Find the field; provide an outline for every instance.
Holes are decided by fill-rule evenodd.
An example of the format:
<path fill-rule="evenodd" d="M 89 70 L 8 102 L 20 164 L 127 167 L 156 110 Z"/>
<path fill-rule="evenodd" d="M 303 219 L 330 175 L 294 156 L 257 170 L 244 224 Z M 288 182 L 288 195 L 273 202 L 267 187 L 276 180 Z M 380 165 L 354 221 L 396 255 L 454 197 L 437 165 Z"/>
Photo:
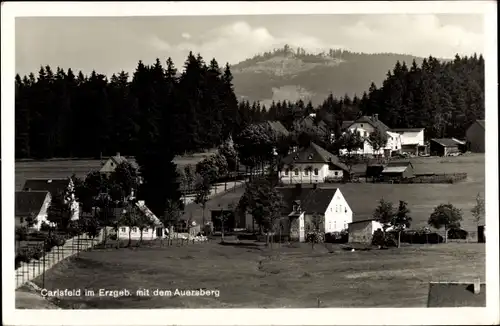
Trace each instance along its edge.
<path fill-rule="evenodd" d="M 467 180 L 454 184 L 384 184 L 362 183 L 340 184 L 324 184 L 320 187 L 339 187 L 354 213 L 354 221 L 370 218 L 379 201 L 382 197 L 393 202 L 396 206 L 399 200 L 407 201 L 413 218 L 412 228 L 419 228 L 427 225 L 427 221 L 434 208 L 440 204 L 449 202 L 463 210 L 464 217 L 462 228 L 468 231 L 476 231 L 476 225 L 470 212 L 471 208 L 475 205 L 475 199 L 478 192 L 484 196 L 485 186 L 485 174 L 484 155 L 472 155 L 466 156 L 441 158 L 437 157 L 417 158 L 411 158 L 415 169 L 415 173 L 455 173 L 464 172 L 468 174 Z M 212 209 L 220 209 L 219 205 L 223 206 L 229 203 L 237 204 L 240 197 L 244 191 L 243 187 L 225 194 L 217 196 L 207 204 L 207 212 Z M 186 209 L 192 216 L 202 218 L 202 209 L 196 205 L 189 205 Z M 366 167 L 359 166 L 355 168 L 360 170 Z"/>
<path fill-rule="evenodd" d="M 65 178 L 69 177 L 73 174 L 80 178 L 84 178 L 90 171 L 101 169 L 101 160 L 89 159 L 77 159 L 73 160 L 65 159 L 56 159 L 58 160 L 34 161 L 20 161 L 15 163 L 15 183 L 16 191 L 21 190 L 26 179 L 35 178 Z M 174 161 L 180 169 L 189 164 L 194 165 L 210 154 L 214 153 L 214 149 L 203 153 L 196 153 L 191 155 L 177 156 Z"/>
<path fill-rule="evenodd" d="M 63 297 L 60 303 L 61 307 L 82 309 L 177 308 L 276 308 L 280 307 L 311 308 L 322 307 L 426 307 L 429 281 L 470 281 L 478 277 L 485 279 L 485 244 L 470 243 L 466 244 L 417 245 L 395 249 L 348 252 L 335 245 L 328 247 L 317 245 L 314 250 L 306 244 L 266 249 L 262 243 L 249 243 L 245 245 L 223 245 L 213 242 L 178 247 L 148 247 L 99 250 L 81 253 L 79 257 L 59 263 L 45 275 L 45 288 L 49 290 L 58 289 L 82 289 L 93 290 L 98 294 L 98 289 L 130 291 L 131 296 L 117 298 L 92 296 Z M 154 289 L 171 290 L 192 290 L 201 288 L 208 290 L 219 290 L 219 296 L 194 297 L 178 296 L 153 296 Z M 16 307 L 27 306 L 19 294 L 16 301 Z M 150 290 L 150 295 L 138 296 L 136 290 Z M 42 282 L 39 278 L 35 283 L 42 288 Z"/>
<path fill-rule="evenodd" d="M 438 157 L 411 158 L 416 173 L 455 173 L 464 172 L 468 174 L 467 180 L 454 184 L 375 184 L 367 183 L 345 184 L 326 184 L 321 187 L 339 187 L 355 214 L 354 220 L 362 220 L 370 217 L 378 202 L 382 198 L 392 201 L 396 204 L 400 200 L 407 201 L 412 212 L 413 223 L 412 228 L 418 228 L 426 225 L 426 222 L 434 207 L 441 203 L 451 203 L 462 209 L 464 214 L 463 228 L 469 231 L 474 231 L 476 227 L 469 210 L 474 206 L 477 193 L 484 194 L 485 170 L 484 155 L 476 154 L 474 155 L 442 158 Z M 16 163 L 16 190 L 20 190 L 26 178 L 46 178 L 67 177 L 74 173 L 81 178 L 91 170 L 99 168 L 100 160 L 76 160 L 68 161 L 23 162 Z M 245 188 L 239 188 L 224 194 L 215 196 L 207 205 L 206 216 L 210 214 L 210 210 L 217 209 L 230 203 L 237 204 Z M 197 205 L 191 204 L 186 207 L 184 216 L 192 217 L 199 222 L 202 218 L 202 209 Z M 176 158 L 178 164 L 194 164 L 206 154 L 197 154 L 190 157 Z M 357 166 L 354 170 L 363 170 L 365 166 Z"/>

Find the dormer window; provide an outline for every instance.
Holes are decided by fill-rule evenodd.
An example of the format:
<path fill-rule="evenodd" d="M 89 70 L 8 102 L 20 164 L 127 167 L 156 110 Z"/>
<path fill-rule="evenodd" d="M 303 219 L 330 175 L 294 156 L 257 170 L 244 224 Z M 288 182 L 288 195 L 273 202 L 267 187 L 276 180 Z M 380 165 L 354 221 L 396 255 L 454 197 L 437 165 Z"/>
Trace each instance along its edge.
<path fill-rule="evenodd" d="M 309 154 L 308 159 L 311 160 L 312 160 L 313 156 L 312 154 Z"/>

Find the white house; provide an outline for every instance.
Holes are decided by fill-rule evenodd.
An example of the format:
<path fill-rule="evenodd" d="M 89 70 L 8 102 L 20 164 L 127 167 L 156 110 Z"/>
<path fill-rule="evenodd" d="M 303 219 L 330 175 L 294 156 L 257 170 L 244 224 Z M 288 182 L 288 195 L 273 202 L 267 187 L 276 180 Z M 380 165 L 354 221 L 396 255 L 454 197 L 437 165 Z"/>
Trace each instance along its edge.
<path fill-rule="evenodd" d="M 69 205 L 72 213 L 71 220 L 77 220 L 80 215 L 80 204 L 76 200 L 74 192 L 74 184 L 71 178 L 57 178 L 52 179 L 30 179 L 26 180 L 23 187 L 23 191 L 30 192 L 36 191 L 40 191 L 49 192 L 52 198 L 59 195 L 63 195 L 64 199 L 64 203 Z"/>
<path fill-rule="evenodd" d="M 19 191 L 15 193 L 15 225 L 18 226 L 26 225 L 27 219 L 31 216 L 36 217 L 36 223 L 31 227 L 39 231 L 43 222 L 48 223 L 47 216 L 48 211 L 51 201 L 51 194 L 47 191 Z"/>
<path fill-rule="evenodd" d="M 315 217 L 319 217 L 321 222 L 320 229 L 326 233 L 335 232 L 339 232 L 347 229 L 352 220 L 353 213 L 349 205 L 341 192 L 339 188 L 320 188 L 314 185 L 309 189 L 298 184 L 293 187 L 276 188 L 283 197 L 284 205 L 282 212 L 283 216 L 280 222 L 281 235 L 289 235 L 291 241 L 305 241 L 306 235 L 314 226 L 313 221 Z"/>
<path fill-rule="evenodd" d="M 397 152 L 401 150 L 402 142 L 401 135 L 390 130 L 383 122 L 378 119 L 378 115 L 376 114 L 371 117 L 367 116 L 363 116 L 354 121 L 345 121 L 343 124 L 343 129 L 352 132 L 356 132 L 364 139 L 363 148 L 351 152 L 352 154 L 369 155 L 377 155 L 390 156 L 392 152 Z M 369 135 L 375 131 L 376 130 L 387 135 L 387 142 L 386 146 L 377 151 L 375 151 L 368 141 Z M 341 148 L 340 152 L 342 155 L 347 154 L 347 150 Z"/>
<path fill-rule="evenodd" d="M 112 173 L 120 163 L 129 162 L 133 167 L 137 169 L 138 167 L 135 161 L 134 160 L 130 160 L 123 156 L 118 152 L 115 156 L 112 156 L 105 161 L 100 170 L 101 173 Z"/>
<path fill-rule="evenodd" d="M 340 162 L 337 157 L 314 143 L 312 143 L 307 147 L 301 148 L 296 151 L 291 153 L 282 160 L 283 168 L 279 173 L 279 177 L 282 182 L 290 184 L 311 183 L 324 183 L 327 178 L 337 179 L 340 180 L 349 172 L 348 167 Z"/>
<path fill-rule="evenodd" d="M 401 139 L 401 151 L 403 152 L 410 153 L 418 155 L 419 152 L 425 151 L 424 128 L 399 128 L 397 129 L 391 129 L 390 132 L 395 133 L 400 135 Z"/>
<path fill-rule="evenodd" d="M 154 223 L 154 227 L 149 227 L 142 230 L 143 240 L 150 240 L 165 237 L 165 229 L 163 225 L 159 219 L 153 214 L 145 204 L 144 201 L 138 201 L 136 204 L 138 214 L 143 214 L 147 217 Z M 129 240 L 129 226 L 120 226 L 118 229 L 118 238 L 124 240 Z M 130 237 L 133 240 L 139 240 L 141 237 L 141 230 L 137 226 L 133 226 L 131 230 Z"/>

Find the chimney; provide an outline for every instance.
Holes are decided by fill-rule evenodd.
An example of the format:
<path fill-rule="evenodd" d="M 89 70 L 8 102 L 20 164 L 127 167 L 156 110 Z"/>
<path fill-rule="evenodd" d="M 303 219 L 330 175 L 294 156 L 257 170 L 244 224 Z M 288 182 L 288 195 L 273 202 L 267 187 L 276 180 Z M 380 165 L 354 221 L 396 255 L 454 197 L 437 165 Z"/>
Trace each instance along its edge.
<path fill-rule="evenodd" d="M 120 152 L 117 152 L 116 156 L 119 157 L 120 157 Z"/>
<path fill-rule="evenodd" d="M 480 288 L 481 286 L 480 279 L 478 278 L 474 280 L 474 294 L 479 294 L 480 292 Z"/>
<path fill-rule="evenodd" d="M 373 114 L 373 120 L 376 121 L 378 120 L 378 114 Z"/>

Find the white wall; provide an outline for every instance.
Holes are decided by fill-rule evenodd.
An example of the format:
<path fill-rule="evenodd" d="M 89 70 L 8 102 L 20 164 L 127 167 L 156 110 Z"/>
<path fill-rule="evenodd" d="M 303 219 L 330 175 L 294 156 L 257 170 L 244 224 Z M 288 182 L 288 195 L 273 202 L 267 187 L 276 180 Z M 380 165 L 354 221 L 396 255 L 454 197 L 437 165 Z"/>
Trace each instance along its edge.
<path fill-rule="evenodd" d="M 144 229 L 143 232 L 143 240 L 147 240 L 156 239 L 157 237 L 156 233 L 156 229 L 150 228 L 148 229 Z M 118 238 L 124 240 L 128 240 L 129 238 L 129 227 L 128 227 L 123 226 L 118 229 Z M 138 227 L 134 228 L 132 228 L 131 237 L 132 240 L 139 240 L 141 236 L 141 233 Z M 163 232 L 163 233 L 165 237 L 165 232 Z"/>
<path fill-rule="evenodd" d="M 403 145 L 417 144 L 421 146 L 425 146 L 424 137 L 424 130 L 422 130 L 418 132 L 403 132 L 399 134 L 401 134 L 402 144 Z"/>
<path fill-rule="evenodd" d="M 364 143 L 363 148 L 352 152 L 352 154 L 357 154 L 361 155 L 365 154 L 374 155 L 372 154 L 384 155 L 384 149 L 389 149 L 392 151 L 397 151 L 401 149 L 402 143 L 402 139 L 400 135 L 396 133 L 387 131 L 386 133 L 387 137 L 387 142 L 386 146 L 378 151 L 374 151 L 373 148 L 367 140 L 369 136 L 375 129 L 371 125 L 364 123 L 355 123 L 348 129 L 352 132 L 359 132 L 360 136 L 366 139 Z M 340 153 L 343 155 L 347 154 L 347 150 L 341 148 Z"/>
<path fill-rule="evenodd" d="M 311 164 L 296 164 L 293 166 L 293 170 L 290 170 L 287 176 L 286 172 L 287 166 L 284 166 L 282 171 L 280 171 L 279 176 L 282 182 L 286 184 L 287 183 L 297 184 L 298 183 L 316 183 L 324 183 L 325 177 L 329 175 L 328 164 L 323 164 L 313 163 Z M 313 166 L 313 171 L 305 171 L 308 166 Z M 318 175 L 315 175 L 314 169 L 318 169 Z M 295 170 L 298 170 L 298 175 L 295 174 Z"/>
<path fill-rule="evenodd" d="M 109 158 L 102 167 L 100 171 L 103 172 L 111 172 L 115 170 L 117 166 L 115 162 L 110 158 Z"/>
<path fill-rule="evenodd" d="M 40 230 L 43 222 L 48 223 L 49 223 L 47 219 L 48 213 L 48 209 L 50 205 L 51 201 L 51 197 L 50 193 L 48 193 L 46 198 L 36 218 L 37 218 L 37 222 L 34 226 L 35 230 Z"/>
<path fill-rule="evenodd" d="M 342 194 L 340 190 L 337 190 L 325 213 L 325 232 L 339 232 L 348 228 L 348 224 L 352 222 L 352 218 L 353 214 L 351 209 L 349 205 Z"/>

